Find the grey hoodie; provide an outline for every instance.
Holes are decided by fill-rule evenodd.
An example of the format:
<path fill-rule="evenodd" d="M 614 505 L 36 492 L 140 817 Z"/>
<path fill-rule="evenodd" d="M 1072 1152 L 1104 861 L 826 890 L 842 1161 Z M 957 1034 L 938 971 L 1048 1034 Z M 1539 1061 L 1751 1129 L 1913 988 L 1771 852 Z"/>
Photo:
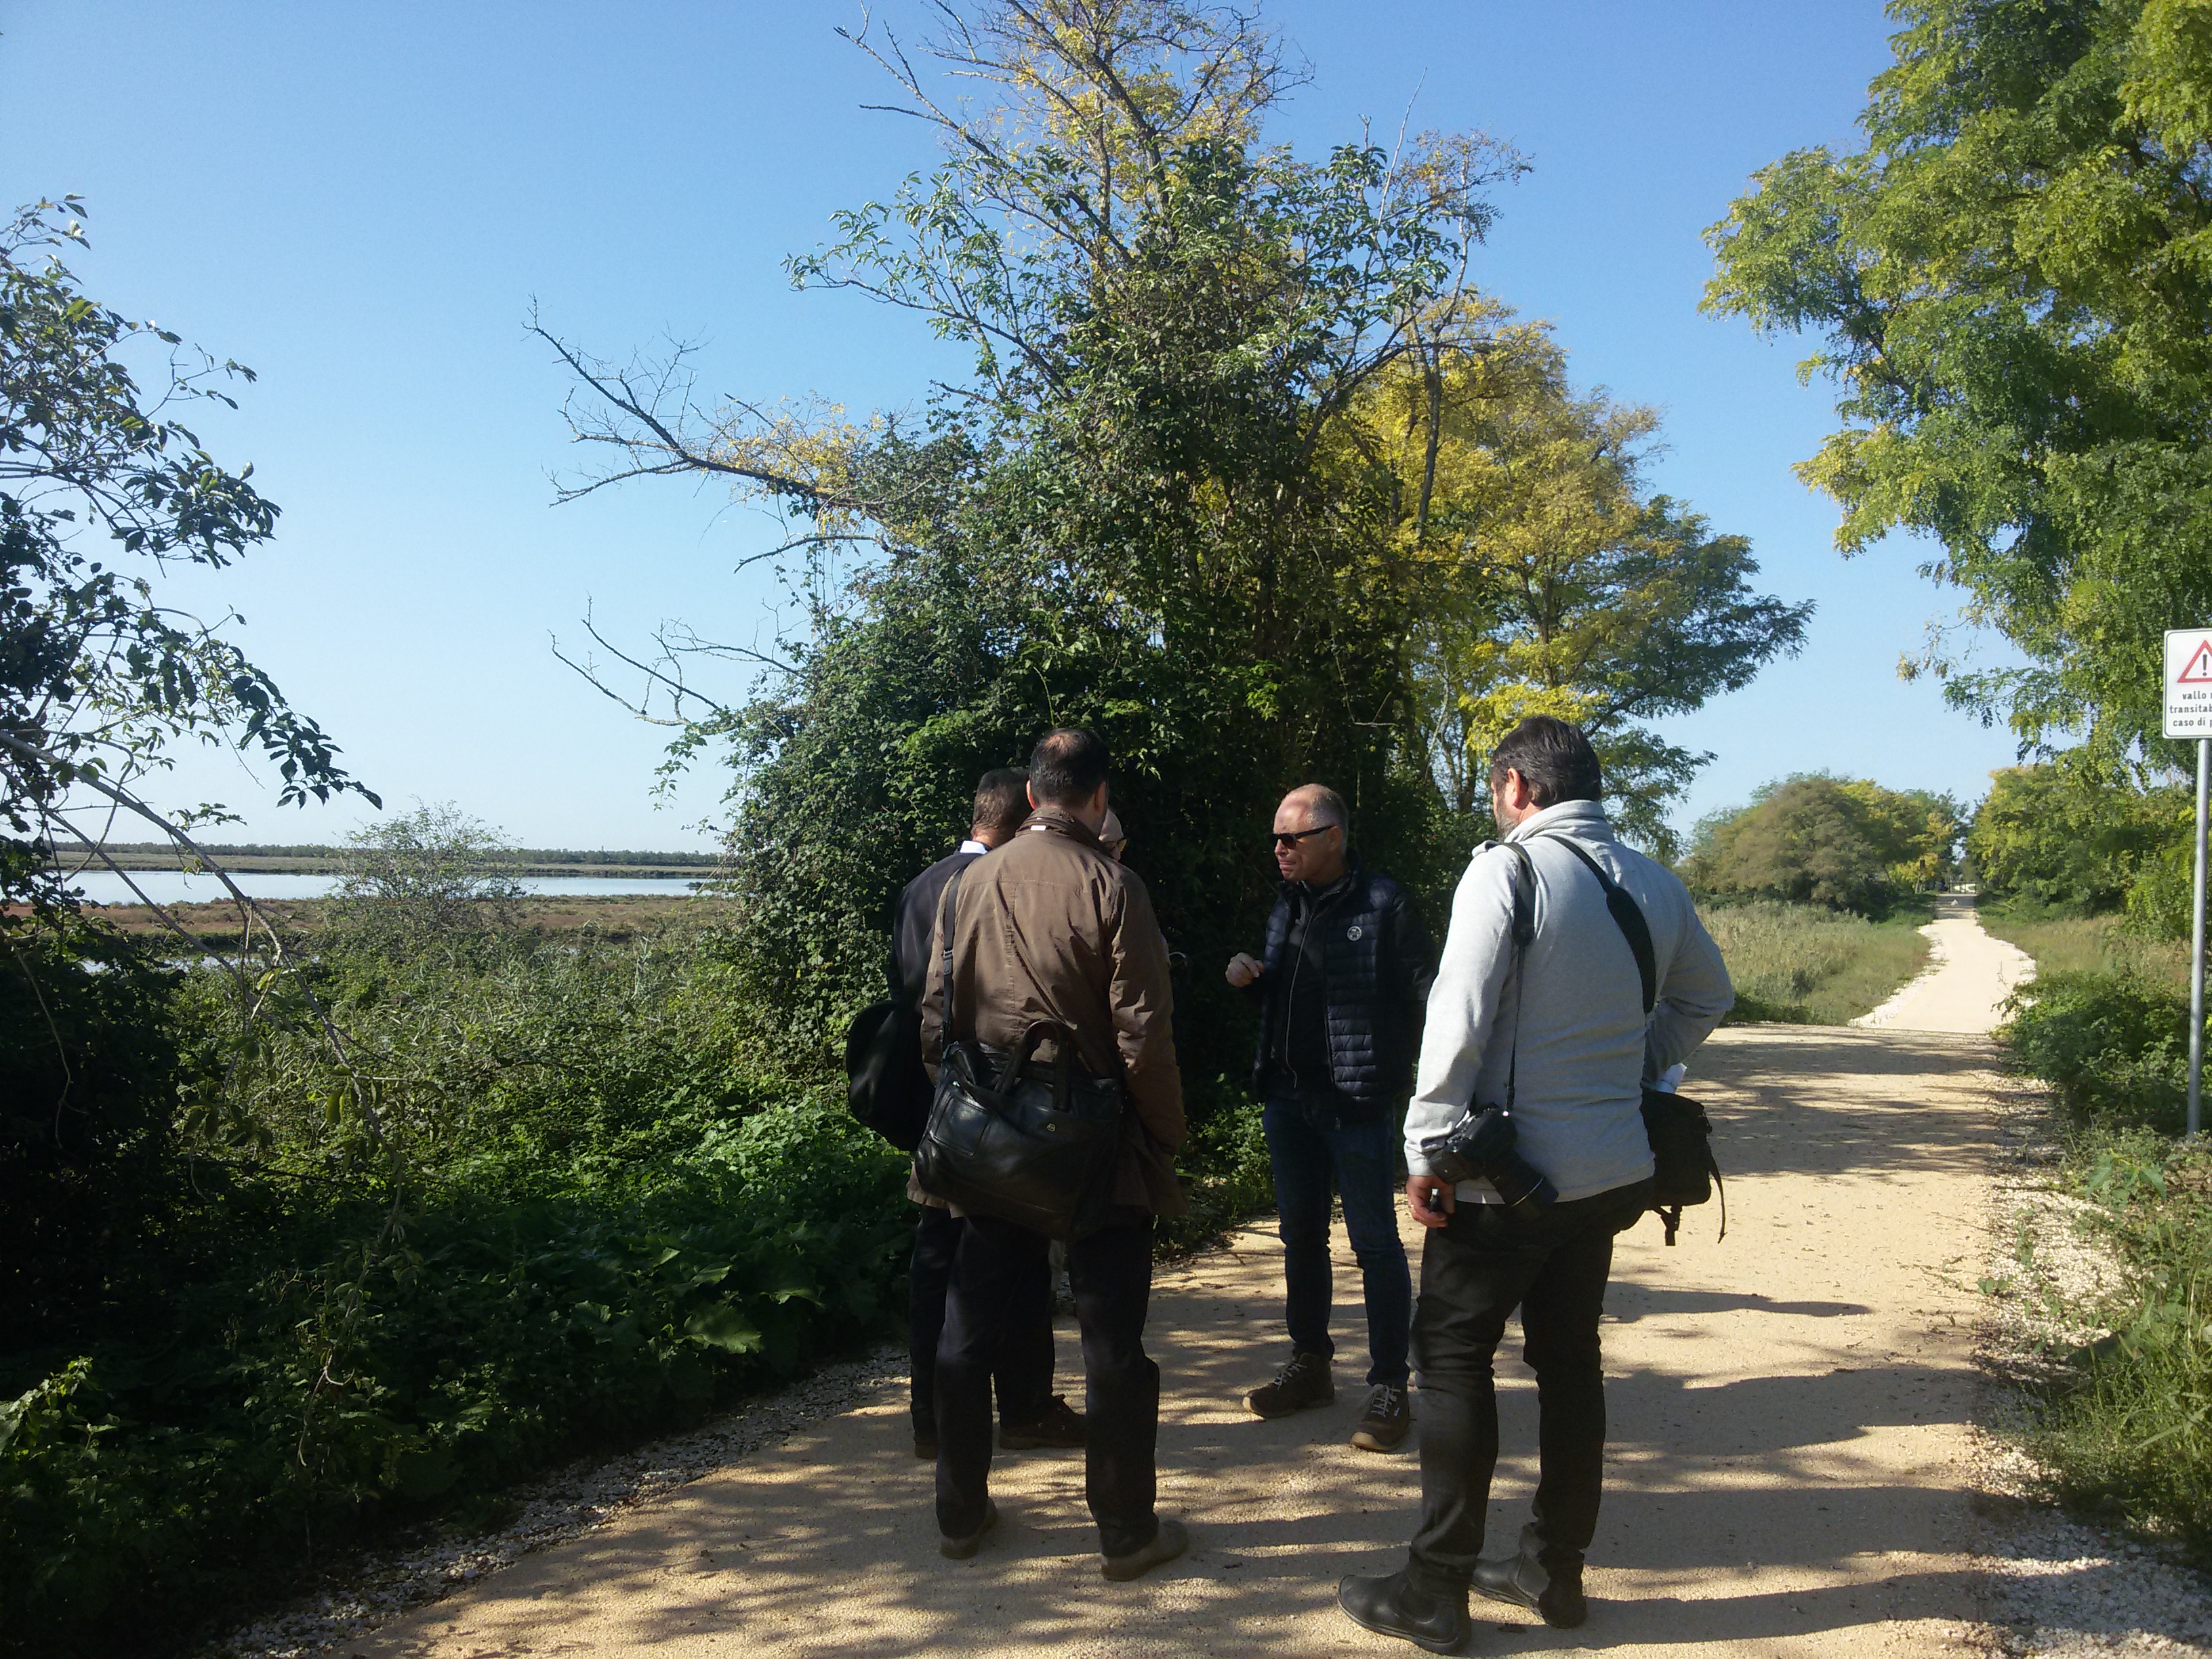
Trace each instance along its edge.
<path fill-rule="evenodd" d="M 1525 846 L 1535 872 L 1534 924 L 1519 1001 L 1516 1117 L 1520 1152 L 1553 1182 L 1562 1201 L 1591 1195 L 1649 1177 L 1654 1166 L 1640 1114 L 1640 1083 L 1690 1056 L 1733 1004 L 1733 989 L 1717 948 L 1698 919 L 1687 891 L 1672 872 L 1615 840 L 1599 803 L 1577 799 L 1541 809 L 1505 838 Z M 1472 1103 L 1504 1103 L 1517 999 L 1511 980 L 1510 916 L 1517 859 L 1500 847 L 1486 844 L 1471 860 L 1455 891 L 1443 957 L 1430 998 L 1414 1093 L 1406 1123 L 1407 1167 L 1431 1174 L 1419 1143 L 1454 1123 Z M 1650 927 L 1657 973 L 1657 1006 L 1647 1023 L 1635 957 L 1606 906 L 1601 885 L 1566 848 L 1551 842 L 1570 836 L 1636 898 Z M 1486 1181 L 1460 1185 L 1462 1201 L 1497 1202 Z"/>

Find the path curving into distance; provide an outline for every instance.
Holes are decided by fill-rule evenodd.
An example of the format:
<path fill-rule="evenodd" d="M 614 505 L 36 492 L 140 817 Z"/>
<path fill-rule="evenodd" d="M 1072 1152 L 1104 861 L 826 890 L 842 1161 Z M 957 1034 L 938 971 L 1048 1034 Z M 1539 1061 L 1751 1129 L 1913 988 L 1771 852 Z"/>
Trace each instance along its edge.
<path fill-rule="evenodd" d="M 1717 1242 L 1717 1206 L 1692 1212 L 1674 1249 L 1649 1220 L 1622 1238 L 1605 1328 L 1611 1422 L 1607 1502 L 1589 1565 L 1590 1620 L 1581 1632 L 1551 1632 L 1516 1610 L 1479 1601 L 1472 1652 L 1604 1653 L 1613 1656 L 1927 1656 L 1982 1651 L 1971 1494 L 1973 1292 L 1961 1279 L 1976 1256 L 1984 1198 L 1990 1024 L 2019 968 L 1958 903 L 1932 924 L 1944 957 L 1875 1027 L 1741 1026 L 1722 1030 L 1697 1058 L 1685 1090 L 1708 1103 L 1728 1180 L 1729 1236 Z M 1162 1367 L 1161 1507 L 1190 1523 L 1194 1554 L 1130 1586 L 1100 1578 L 1077 1455 L 1001 1455 L 994 1482 L 1005 1521 L 975 1560 L 953 1565 L 937 1555 L 930 1468 L 911 1458 L 902 1392 L 885 1389 L 852 1411 L 388 1626 L 343 1650 L 374 1656 L 980 1656 L 1358 1655 L 1416 1651 L 1352 1627 L 1333 1606 L 1337 1577 L 1399 1563 L 1419 1500 L 1415 1460 L 1359 1454 L 1346 1443 L 1364 1395 L 1358 1280 L 1339 1235 L 1337 1403 L 1269 1424 L 1237 1404 L 1283 1358 L 1279 1249 L 1266 1223 L 1158 1276 L 1148 1342 Z M 1499 1359 L 1504 1445 L 1492 1511 L 1492 1549 L 1511 1547 L 1535 1473 L 1535 1398 L 1513 1333 Z M 1061 1383 L 1080 1389 L 1073 1329 L 1061 1328 Z"/>

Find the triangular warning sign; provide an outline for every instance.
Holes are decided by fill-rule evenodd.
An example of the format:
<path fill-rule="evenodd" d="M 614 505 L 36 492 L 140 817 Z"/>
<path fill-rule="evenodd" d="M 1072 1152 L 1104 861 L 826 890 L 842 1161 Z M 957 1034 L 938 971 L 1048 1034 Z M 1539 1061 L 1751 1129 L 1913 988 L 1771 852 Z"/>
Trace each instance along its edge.
<path fill-rule="evenodd" d="M 2176 684 L 2212 684 L 2212 640 L 2202 641 L 2176 679 Z"/>

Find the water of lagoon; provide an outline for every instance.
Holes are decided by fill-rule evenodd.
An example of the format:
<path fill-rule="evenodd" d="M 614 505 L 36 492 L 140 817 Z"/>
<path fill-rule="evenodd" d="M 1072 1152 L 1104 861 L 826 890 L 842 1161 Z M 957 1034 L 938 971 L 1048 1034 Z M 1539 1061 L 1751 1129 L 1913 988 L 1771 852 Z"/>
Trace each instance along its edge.
<path fill-rule="evenodd" d="M 555 896 L 646 895 L 682 897 L 690 896 L 694 883 L 689 878 L 558 876 L 520 878 L 520 884 L 528 895 Z M 129 881 L 155 902 L 172 904 L 220 900 L 228 896 L 221 882 L 211 875 L 168 870 L 129 871 Z M 272 899 L 316 898 L 328 894 L 337 883 L 335 875 L 235 872 L 231 878 L 249 897 Z M 92 904 L 136 904 L 142 902 L 118 872 L 88 870 L 71 878 L 70 884 Z"/>

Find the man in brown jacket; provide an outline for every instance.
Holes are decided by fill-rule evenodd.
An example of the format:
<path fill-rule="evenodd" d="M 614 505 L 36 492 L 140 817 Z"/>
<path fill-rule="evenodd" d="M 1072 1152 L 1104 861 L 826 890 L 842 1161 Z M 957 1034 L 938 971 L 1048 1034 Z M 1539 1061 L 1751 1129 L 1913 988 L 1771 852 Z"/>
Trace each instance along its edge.
<path fill-rule="evenodd" d="M 949 1036 L 1012 1050 L 1033 1024 L 1054 1021 L 1073 1033 L 1080 1064 L 1095 1077 L 1122 1076 L 1127 1103 L 1110 1223 L 1067 1249 L 1087 1380 L 1086 1499 L 1100 1534 L 1105 1577 L 1125 1581 L 1183 1553 L 1184 1528 L 1155 1514 L 1158 1370 L 1141 1345 L 1151 1283 L 1152 1218 L 1186 1209 L 1172 1158 L 1186 1132 L 1171 1025 L 1170 965 L 1144 883 L 1103 852 L 1097 836 L 1108 813 L 1107 750 L 1091 732 L 1062 729 L 1043 738 L 1032 756 L 1028 793 L 1036 809 L 1020 833 L 964 871 L 952 915 L 939 914 L 935 952 L 941 957 L 947 927 L 952 941 L 951 1006 L 948 1021 L 940 976 L 933 976 L 922 1008 L 923 1055 L 933 1066 Z M 1006 1290 L 1049 1250 L 1045 1236 L 995 1218 L 971 1214 L 958 1248 L 936 1368 L 937 1517 L 946 1558 L 971 1558 L 998 1517 L 987 1488 L 991 1455 L 990 1370 L 1011 1299 Z"/>

